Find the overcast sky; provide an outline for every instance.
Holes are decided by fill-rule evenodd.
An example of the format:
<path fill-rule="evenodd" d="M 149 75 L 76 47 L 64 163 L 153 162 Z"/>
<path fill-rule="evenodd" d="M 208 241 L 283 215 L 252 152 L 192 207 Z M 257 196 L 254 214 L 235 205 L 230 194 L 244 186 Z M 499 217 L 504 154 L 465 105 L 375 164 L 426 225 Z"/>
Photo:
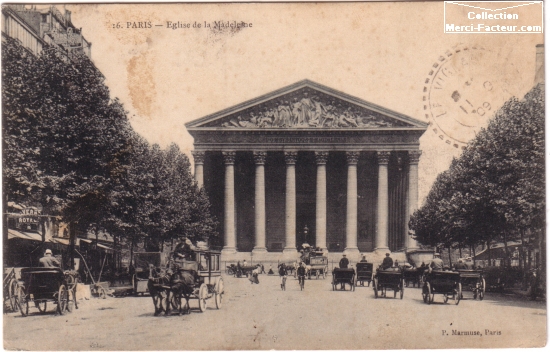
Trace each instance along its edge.
<path fill-rule="evenodd" d="M 542 34 L 444 34 L 443 3 L 330 3 L 326 4 L 191 4 L 66 5 L 72 12 L 72 21 L 92 44 L 92 59 L 104 75 L 113 97 L 119 97 L 130 114 L 133 127 L 150 142 L 166 146 L 175 141 L 186 154 L 193 150 L 193 140 L 184 127 L 185 123 L 304 79 L 308 79 L 426 122 L 425 82 L 439 57 L 458 45 L 477 51 L 479 60 L 472 61 L 468 73 L 475 82 L 490 81 L 493 86 L 490 96 L 474 89 L 468 94 L 480 104 L 489 99 L 492 111 L 512 95 L 522 97 L 533 85 L 535 70 L 535 45 L 543 42 Z M 422 156 L 419 168 L 421 199 L 425 197 L 438 173 L 446 169 L 452 157 L 459 155 L 460 150 L 447 144 L 429 129 L 421 139 Z M 235 31 L 204 28 L 204 23 L 233 20 L 251 23 L 251 27 Z M 192 24 L 190 28 L 167 29 L 167 21 Z M 150 22 L 152 28 L 126 28 L 140 26 L 139 22 Z M 486 123 L 489 112 L 476 123 L 481 126 Z M 444 88 L 452 90 L 452 84 L 459 86 L 465 82 L 455 82 Z M 192 27 L 195 22 L 203 24 L 200 29 Z"/>

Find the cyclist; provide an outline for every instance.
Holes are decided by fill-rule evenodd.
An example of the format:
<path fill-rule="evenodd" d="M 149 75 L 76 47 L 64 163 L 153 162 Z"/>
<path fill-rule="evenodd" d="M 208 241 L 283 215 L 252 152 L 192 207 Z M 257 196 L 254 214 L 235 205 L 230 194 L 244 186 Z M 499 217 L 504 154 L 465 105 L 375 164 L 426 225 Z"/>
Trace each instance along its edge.
<path fill-rule="evenodd" d="M 303 289 L 305 287 L 305 283 L 306 267 L 304 262 L 301 262 L 300 265 L 297 270 L 297 274 L 299 282 Z"/>
<path fill-rule="evenodd" d="M 281 288 L 284 289 L 286 280 L 288 273 L 286 267 L 287 266 L 283 263 L 282 262 L 279 266 L 279 275 L 281 279 Z"/>

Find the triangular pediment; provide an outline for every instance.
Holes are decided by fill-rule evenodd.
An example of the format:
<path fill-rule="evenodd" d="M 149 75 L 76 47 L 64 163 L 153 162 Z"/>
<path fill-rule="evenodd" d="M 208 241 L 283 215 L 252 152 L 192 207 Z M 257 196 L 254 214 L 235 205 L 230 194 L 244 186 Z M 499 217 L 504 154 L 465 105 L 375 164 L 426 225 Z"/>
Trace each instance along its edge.
<path fill-rule="evenodd" d="M 187 129 L 218 129 L 222 128 L 233 129 L 306 129 L 312 128 L 333 129 L 409 129 L 426 129 L 427 124 L 412 118 L 308 80 L 305 80 L 221 111 L 193 121 L 186 124 Z"/>

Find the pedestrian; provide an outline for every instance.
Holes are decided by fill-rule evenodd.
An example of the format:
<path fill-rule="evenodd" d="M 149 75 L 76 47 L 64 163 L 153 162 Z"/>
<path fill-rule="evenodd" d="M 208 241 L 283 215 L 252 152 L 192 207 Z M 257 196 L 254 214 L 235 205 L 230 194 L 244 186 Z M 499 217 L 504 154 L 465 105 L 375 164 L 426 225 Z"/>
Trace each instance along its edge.
<path fill-rule="evenodd" d="M 339 264 L 339 268 L 348 268 L 349 262 L 350 261 L 346 258 L 346 254 L 343 254 L 343 256 L 340 261 Z"/>

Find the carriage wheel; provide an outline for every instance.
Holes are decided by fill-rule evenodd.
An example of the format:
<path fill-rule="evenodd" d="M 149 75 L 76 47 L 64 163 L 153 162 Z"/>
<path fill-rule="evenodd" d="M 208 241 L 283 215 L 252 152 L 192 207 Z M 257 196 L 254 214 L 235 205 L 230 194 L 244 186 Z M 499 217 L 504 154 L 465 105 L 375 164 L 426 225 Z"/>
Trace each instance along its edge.
<path fill-rule="evenodd" d="M 9 289 L 8 293 L 9 297 L 10 307 L 14 312 L 18 311 L 19 307 L 16 301 L 16 297 L 18 294 L 19 284 L 18 286 L 17 280 L 13 279 L 12 279 L 9 284 Z"/>
<path fill-rule="evenodd" d="M 480 301 L 483 300 L 485 293 L 485 280 L 486 279 L 482 278 L 481 285 L 479 293 L 479 299 Z"/>
<path fill-rule="evenodd" d="M 430 282 L 426 283 L 427 291 L 427 303 L 429 304 L 433 303 L 434 299 L 434 294 L 432 292 Z"/>
<path fill-rule="evenodd" d="M 222 305 L 222 301 L 224 292 L 224 283 L 222 278 L 220 278 L 217 283 L 217 287 L 215 291 L 215 301 L 216 307 L 217 309 L 221 309 Z"/>
<path fill-rule="evenodd" d="M 65 286 L 66 285 L 62 285 L 59 287 L 58 296 L 58 302 L 57 311 L 59 315 L 63 315 L 67 309 L 68 301 L 69 297 L 68 296 L 68 291 Z"/>
<path fill-rule="evenodd" d="M 460 282 L 459 281 L 456 294 L 452 295 L 454 296 L 454 301 L 455 305 L 458 305 L 461 299 L 462 295 L 462 286 Z"/>
<path fill-rule="evenodd" d="M 403 299 L 404 293 L 404 287 L 403 280 L 401 284 L 400 295 L 400 299 Z"/>
<path fill-rule="evenodd" d="M 350 283 L 351 286 L 350 291 L 355 291 L 355 289 L 356 285 L 355 280 L 352 280 Z"/>
<path fill-rule="evenodd" d="M 323 271 L 323 278 L 324 280 L 327 276 L 328 270 L 328 266 L 326 266 Z"/>
<path fill-rule="evenodd" d="M 376 299 L 378 298 L 378 294 L 377 279 L 374 279 L 373 283 L 373 287 L 375 298 Z"/>
<path fill-rule="evenodd" d="M 199 297 L 198 295 L 199 303 L 199 308 L 201 312 L 204 312 L 205 311 L 207 306 L 208 290 L 207 285 L 203 283 L 200 287 L 199 290 Z"/>
<path fill-rule="evenodd" d="M 36 306 L 41 314 L 45 313 L 47 309 L 47 301 L 38 301 L 40 302 L 36 302 Z"/>
<path fill-rule="evenodd" d="M 316 279 L 318 280 L 320 276 L 320 274 L 319 270 L 316 270 Z"/>
<path fill-rule="evenodd" d="M 15 302 L 19 308 L 19 310 L 22 316 L 25 317 L 28 315 L 29 305 L 28 298 L 26 294 L 25 293 L 24 287 L 19 286 L 15 298 Z"/>
<path fill-rule="evenodd" d="M 428 303 L 429 295 L 429 290 L 426 284 L 422 286 L 422 295 L 424 303 Z"/>

